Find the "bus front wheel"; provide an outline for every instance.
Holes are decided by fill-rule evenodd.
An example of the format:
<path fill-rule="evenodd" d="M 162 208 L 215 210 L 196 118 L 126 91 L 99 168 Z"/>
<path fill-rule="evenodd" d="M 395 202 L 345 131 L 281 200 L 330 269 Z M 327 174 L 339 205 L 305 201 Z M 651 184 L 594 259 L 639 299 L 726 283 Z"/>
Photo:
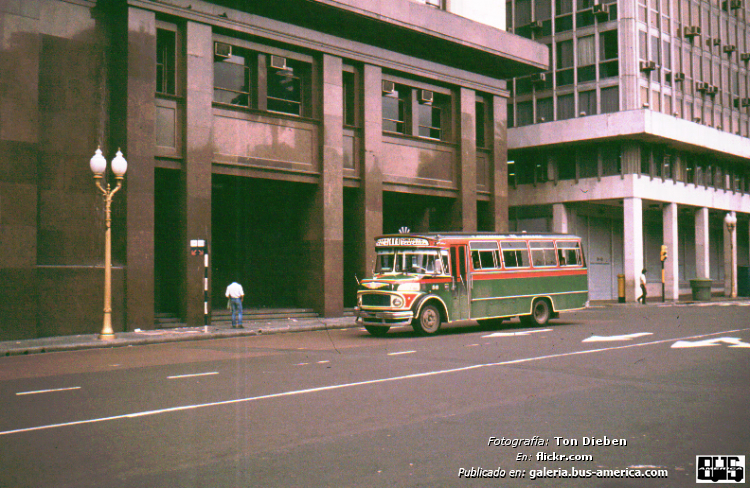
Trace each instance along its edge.
<path fill-rule="evenodd" d="M 547 324 L 552 314 L 550 305 L 548 301 L 544 299 L 538 299 L 534 301 L 530 315 L 521 316 L 520 318 L 523 323 L 527 325 L 531 325 L 542 326 Z"/>
<path fill-rule="evenodd" d="M 428 335 L 435 334 L 440 329 L 441 323 L 441 315 L 438 309 L 433 305 L 425 305 L 422 309 L 418 318 L 414 319 L 412 323 L 414 329 L 418 334 Z"/>

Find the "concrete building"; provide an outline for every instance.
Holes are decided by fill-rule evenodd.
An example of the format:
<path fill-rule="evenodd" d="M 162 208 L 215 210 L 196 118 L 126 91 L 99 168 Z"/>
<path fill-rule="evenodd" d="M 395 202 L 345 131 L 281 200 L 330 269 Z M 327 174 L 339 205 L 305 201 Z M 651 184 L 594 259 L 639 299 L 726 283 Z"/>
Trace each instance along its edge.
<path fill-rule="evenodd" d="M 690 278 L 712 278 L 715 290 L 731 294 L 731 281 L 747 280 L 750 203 L 750 76 L 750 5 L 740 0 L 713 2 L 694 0 L 510 0 L 506 4 L 508 30 L 549 46 L 550 71 L 515 78 L 509 85 L 513 95 L 508 114 L 510 229 L 569 232 L 582 236 L 586 242 L 592 300 L 618 298 L 617 274 L 624 274 L 628 302 L 640 295 L 638 280 L 642 267 L 648 269 L 649 295 L 662 295 L 660 248 L 666 244 L 669 257 L 664 267 L 666 300 L 690 292 Z M 723 221 L 729 212 L 739 219 L 731 238 Z"/>
<path fill-rule="evenodd" d="M 225 305 L 224 288 L 234 279 L 245 285 L 247 307 L 292 307 L 312 309 L 324 316 L 339 315 L 354 302 L 355 274 L 366 275 L 373 258 L 373 236 L 407 226 L 414 230 L 507 230 L 508 212 L 506 113 L 508 94 L 505 80 L 548 69 L 547 47 L 503 30 L 506 6 L 487 0 L 290 0 L 268 1 L 216 0 L 11 0 L 0 3 L 0 263 L 0 339 L 98 332 L 102 316 L 104 205 L 87 164 L 99 145 L 109 161 L 120 147 L 129 164 L 124 187 L 113 200 L 113 330 L 152 329 L 156 313 L 172 314 L 191 326 L 204 323 L 204 259 L 190 254 L 190 240 L 206 240 L 209 254 L 209 308 Z"/>

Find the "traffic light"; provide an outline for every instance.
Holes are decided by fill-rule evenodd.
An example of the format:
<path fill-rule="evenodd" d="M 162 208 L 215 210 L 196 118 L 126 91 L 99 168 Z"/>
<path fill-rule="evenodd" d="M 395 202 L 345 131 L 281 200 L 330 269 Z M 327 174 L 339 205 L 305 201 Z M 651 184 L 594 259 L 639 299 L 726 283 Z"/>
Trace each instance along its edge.
<path fill-rule="evenodd" d="M 666 244 L 661 246 L 660 258 L 662 262 L 666 261 L 668 258 L 668 252 Z"/>

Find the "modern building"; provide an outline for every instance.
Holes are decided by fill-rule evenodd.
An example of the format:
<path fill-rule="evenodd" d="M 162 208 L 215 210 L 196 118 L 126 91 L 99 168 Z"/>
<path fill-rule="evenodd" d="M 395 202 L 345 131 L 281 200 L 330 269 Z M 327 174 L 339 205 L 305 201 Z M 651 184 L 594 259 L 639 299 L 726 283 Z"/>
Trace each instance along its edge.
<path fill-rule="evenodd" d="M 643 268 L 648 269 L 649 295 L 661 295 L 661 246 L 666 244 L 668 257 L 664 264 L 665 296 L 670 301 L 689 291 L 691 278 L 713 279 L 715 291 L 731 294 L 733 281 L 747 280 L 750 203 L 750 70 L 750 5 L 742 0 L 711 1 L 687 0 L 510 0 L 506 4 L 508 30 L 549 47 L 549 71 L 514 78 L 508 87 L 513 92 L 508 114 L 510 228 L 516 230 L 571 232 L 582 236 L 586 242 L 592 300 L 618 298 L 618 275 L 624 274 L 626 299 L 633 302 L 640 294 L 637 280 Z M 737 218 L 736 229 L 730 235 L 724 222 L 728 213 Z"/>
<path fill-rule="evenodd" d="M 366 275 L 373 259 L 373 236 L 405 226 L 415 230 L 507 230 L 508 214 L 506 80 L 549 69 L 547 47 L 504 30 L 505 5 L 489 0 L 276 0 L 8 0 L 0 4 L 0 339 L 97 332 L 102 320 L 105 205 L 88 165 L 98 146 L 110 161 L 119 147 L 129 163 L 123 187 L 112 200 L 112 317 L 115 331 L 153 328 L 156 313 L 171 314 L 190 325 L 204 324 L 204 284 L 209 286 L 209 309 L 225 305 L 224 288 L 235 279 L 245 286 L 247 307 L 302 307 L 326 316 L 339 315 L 354 302 L 355 275 Z M 191 254 L 190 241 L 207 242 L 209 278 L 204 281 L 204 257 Z"/>

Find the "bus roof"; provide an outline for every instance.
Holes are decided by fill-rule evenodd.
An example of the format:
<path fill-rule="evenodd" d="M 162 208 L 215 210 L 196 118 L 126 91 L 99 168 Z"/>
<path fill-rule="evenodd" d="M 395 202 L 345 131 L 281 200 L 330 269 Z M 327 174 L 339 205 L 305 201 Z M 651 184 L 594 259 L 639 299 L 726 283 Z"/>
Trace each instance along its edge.
<path fill-rule="evenodd" d="M 540 239 L 544 238 L 549 239 L 580 239 L 578 236 L 569 234 L 551 233 L 538 232 L 530 233 L 525 232 L 515 233 L 468 232 L 428 232 L 424 233 L 386 234 L 376 237 L 376 241 L 383 238 L 420 238 L 432 240 L 457 239 L 457 240 L 478 239 Z"/>

